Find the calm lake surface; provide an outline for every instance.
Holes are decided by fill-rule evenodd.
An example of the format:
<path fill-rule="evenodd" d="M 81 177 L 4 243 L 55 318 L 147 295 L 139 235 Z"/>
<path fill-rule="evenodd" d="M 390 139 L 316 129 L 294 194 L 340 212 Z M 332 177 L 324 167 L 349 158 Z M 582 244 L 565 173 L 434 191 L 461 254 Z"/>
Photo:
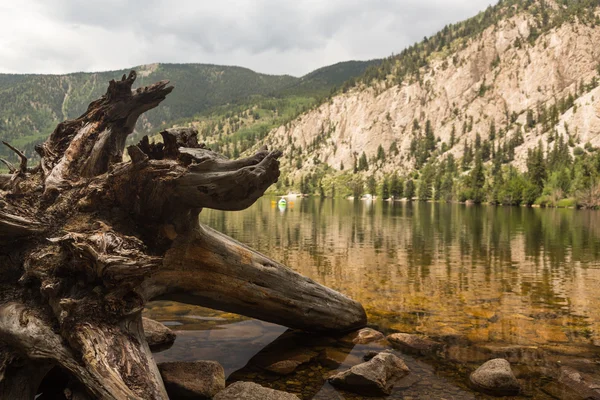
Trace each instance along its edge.
<path fill-rule="evenodd" d="M 396 389 L 391 398 L 456 399 L 487 398 L 467 388 L 468 374 L 486 361 L 497 356 L 508 358 L 523 385 L 524 397 L 539 399 L 565 398 L 578 399 L 577 394 L 559 381 L 561 367 L 569 366 L 594 376 L 600 375 L 600 211 L 512 208 L 450 204 L 374 202 L 324 199 L 297 199 L 280 210 L 274 198 L 264 197 L 248 210 L 237 212 L 202 211 L 200 221 L 262 252 L 305 275 L 362 302 L 369 316 L 369 325 L 385 333 L 401 332 L 425 334 L 445 342 L 445 353 L 430 358 L 414 357 L 399 353 L 413 371 L 411 379 Z M 343 339 L 319 338 L 288 332 L 282 327 L 216 311 L 170 302 L 157 302 L 149 305 L 146 315 L 166 323 L 179 334 L 173 348 L 156 354 L 157 361 L 211 359 L 222 363 L 230 380 L 253 380 L 267 386 L 296 393 L 303 399 L 353 399 L 362 397 L 335 390 L 324 380 L 332 371 L 345 369 L 359 362 L 365 352 L 385 345 L 350 346 Z M 264 372 L 261 366 L 285 352 L 302 353 L 308 361 L 293 374 L 282 377 Z"/>

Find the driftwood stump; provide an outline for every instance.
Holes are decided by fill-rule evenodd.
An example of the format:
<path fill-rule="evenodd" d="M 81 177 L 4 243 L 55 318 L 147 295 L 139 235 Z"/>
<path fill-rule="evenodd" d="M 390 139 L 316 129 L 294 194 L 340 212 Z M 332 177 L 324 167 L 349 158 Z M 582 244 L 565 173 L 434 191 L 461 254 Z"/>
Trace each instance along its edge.
<path fill-rule="evenodd" d="M 169 399 L 143 334 L 141 311 L 148 300 L 170 299 L 237 313 L 309 331 L 338 332 L 360 328 L 367 322 L 362 305 L 303 276 L 222 234 L 198 223 L 198 214 L 205 207 L 223 210 L 240 210 L 252 205 L 279 176 L 278 152 L 261 151 L 249 158 L 231 161 L 198 144 L 195 129 L 173 129 L 162 132 L 164 143 L 150 143 L 146 136 L 138 145 L 127 147 L 130 161 L 122 162 L 127 139 L 141 114 L 155 107 L 174 89 L 165 81 L 132 91 L 136 75 L 134 71 L 119 81 L 111 81 L 105 95 L 92 103 L 81 117 L 60 123 L 45 143 L 35 148 L 41 157 L 40 166 L 29 169 L 26 156 L 8 144 L 22 160 L 17 168 L 6 161 L 11 173 L 0 176 L 0 399 L 32 399 L 46 373 L 56 366 L 69 372 L 89 392 L 80 396 L 102 399 Z"/>

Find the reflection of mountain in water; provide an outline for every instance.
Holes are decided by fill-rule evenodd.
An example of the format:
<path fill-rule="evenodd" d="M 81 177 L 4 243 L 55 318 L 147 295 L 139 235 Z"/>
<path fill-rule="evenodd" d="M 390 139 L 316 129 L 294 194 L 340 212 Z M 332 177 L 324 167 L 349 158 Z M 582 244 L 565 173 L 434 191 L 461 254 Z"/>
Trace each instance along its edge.
<path fill-rule="evenodd" d="M 371 321 L 383 329 L 434 334 L 440 333 L 465 335 L 473 341 L 555 345 L 600 343 L 600 300 L 594 291 L 600 282 L 600 213 L 588 211 L 487 207 L 471 207 L 443 204 L 374 202 L 369 208 L 362 202 L 310 199 L 298 200 L 292 212 L 280 213 L 270 207 L 271 199 L 264 199 L 248 210 L 229 214 L 206 210 L 200 215 L 204 222 L 254 247 L 302 273 L 361 301 L 369 311 Z"/>

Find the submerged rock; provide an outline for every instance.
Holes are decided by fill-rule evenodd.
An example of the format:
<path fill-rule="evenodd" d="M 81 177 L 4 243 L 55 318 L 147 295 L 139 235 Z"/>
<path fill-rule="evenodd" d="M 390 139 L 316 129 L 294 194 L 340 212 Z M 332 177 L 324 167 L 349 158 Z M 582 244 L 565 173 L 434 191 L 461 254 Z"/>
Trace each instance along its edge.
<path fill-rule="evenodd" d="M 443 357 L 448 360 L 453 362 L 462 364 L 477 363 L 483 363 L 491 358 L 489 351 L 475 346 L 468 347 L 461 345 L 450 345 L 444 350 Z"/>
<path fill-rule="evenodd" d="M 498 358 L 489 361 L 485 363 L 470 375 L 470 381 L 474 389 L 487 394 L 503 396 L 515 395 L 520 392 L 520 385 L 513 373 L 509 362 L 505 359 Z"/>
<path fill-rule="evenodd" d="M 543 360 L 545 357 L 541 349 L 535 346 L 507 345 L 488 343 L 487 344 L 483 344 L 477 347 L 489 353 L 490 357 L 505 359 L 510 362 L 516 362 L 534 364 L 539 360 Z"/>
<path fill-rule="evenodd" d="M 296 360 L 285 360 L 279 361 L 265 367 L 267 371 L 274 373 L 278 375 L 287 375 L 293 373 L 303 362 Z"/>
<path fill-rule="evenodd" d="M 167 391 L 170 398 L 177 399 L 209 399 L 225 388 L 225 376 L 223 368 L 218 362 L 212 361 L 198 361 L 194 362 L 169 362 L 157 364 Z"/>
<path fill-rule="evenodd" d="M 265 347 L 248 362 L 248 366 L 255 367 L 280 375 L 285 375 L 290 374 L 295 371 L 297 367 L 310 362 L 318 356 L 320 352 L 314 351 L 315 343 L 322 343 L 321 339 L 301 332 L 293 331 L 288 331 L 281 335 L 276 340 Z"/>
<path fill-rule="evenodd" d="M 347 364 L 353 365 L 358 364 L 362 361 L 357 356 L 350 354 L 350 351 L 345 351 L 344 349 L 331 347 L 326 347 L 320 354 L 318 360 L 321 365 L 328 368 L 334 369 L 338 368 L 342 364 Z"/>
<path fill-rule="evenodd" d="M 388 336 L 387 338 L 394 348 L 410 354 L 429 355 L 433 354 L 442 349 L 443 345 L 424 336 L 404 333 L 396 333 Z"/>
<path fill-rule="evenodd" d="M 403 360 L 390 353 L 380 353 L 367 362 L 355 366 L 330 378 L 331 384 L 349 391 L 367 396 L 376 396 L 389 395 L 393 388 L 394 384 L 411 372 Z"/>
<path fill-rule="evenodd" d="M 357 332 L 356 337 L 353 338 L 352 342 L 355 344 L 367 344 L 385 339 L 385 335 L 379 331 L 369 328 L 364 328 Z"/>
<path fill-rule="evenodd" d="M 299 347 L 295 348 L 283 349 L 279 352 L 272 351 L 266 352 L 256 358 L 255 363 L 262 368 L 270 372 L 280 375 L 287 375 L 293 373 L 300 365 L 308 363 L 317 357 L 319 353 L 303 348 Z"/>
<path fill-rule="evenodd" d="M 145 337 L 151 350 L 156 350 L 165 349 L 171 346 L 174 342 L 176 338 L 176 334 L 160 322 L 147 318 L 143 317 L 142 320 Z"/>
<path fill-rule="evenodd" d="M 600 399 L 600 378 L 595 374 L 587 374 L 579 371 L 571 367 L 562 367 L 560 370 L 559 383 L 567 387 L 574 392 L 587 399 Z"/>
<path fill-rule="evenodd" d="M 264 387 L 254 383 L 248 382 L 236 382 L 214 396 L 213 400 L 299 400 L 298 396 L 288 393 Z"/>

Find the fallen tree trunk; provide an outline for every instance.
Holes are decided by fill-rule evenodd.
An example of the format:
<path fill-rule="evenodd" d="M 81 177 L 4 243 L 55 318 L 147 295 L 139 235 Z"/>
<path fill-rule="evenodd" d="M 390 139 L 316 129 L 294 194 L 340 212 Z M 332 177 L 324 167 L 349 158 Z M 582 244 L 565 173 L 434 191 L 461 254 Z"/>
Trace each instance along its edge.
<path fill-rule="evenodd" d="M 132 91 L 136 75 L 134 71 L 120 80 L 110 82 L 106 95 L 92 103 L 81 117 L 60 124 L 45 143 L 35 148 L 41 157 L 40 167 L 29 168 L 24 153 L 6 143 L 21 159 L 18 167 L 3 160 L 11 172 L 0 176 L 0 397 L 31 398 L 47 371 L 57 366 L 71 374 L 88 392 L 83 394 L 75 383 L 77 398 L 167 400 L 166 391 L 143 334 L 141 314 L 146 302 L 155 298 L 169 298 L 238 313 L 308 331 L 339 332 L 362 327 L 367 321 L 361 304 L 298 274 L 292 270 L 197 222 L 202 209 L 240 210 L 252 205 L 279 176 L 278 151 L 269 152 L 264 148 L 252 157 L 231 161 L 198 144 L 194 129 L 175 129 L 162 132 L 163 143 L 151 143 L 146 136 L 138 145 L 127 147 L 131 161 L 123 162 L 126 140 L 141 113 L 157 106 L 173 89 L 166 81 Z"/>
<path fill-rule="evenodd" d="M 360 304 L 337 292 L 321 285 L 303 276 L 232 239 L 206 226 L 201 226 L 190 235 L 176 240 L 165 256 L 165 266 L 143 285 L 148 297 L 178 301 L 240 314 L 294 328 L 309 331 L 340 332 L 362 328 L 365 323 L 365 314 Z"/>

